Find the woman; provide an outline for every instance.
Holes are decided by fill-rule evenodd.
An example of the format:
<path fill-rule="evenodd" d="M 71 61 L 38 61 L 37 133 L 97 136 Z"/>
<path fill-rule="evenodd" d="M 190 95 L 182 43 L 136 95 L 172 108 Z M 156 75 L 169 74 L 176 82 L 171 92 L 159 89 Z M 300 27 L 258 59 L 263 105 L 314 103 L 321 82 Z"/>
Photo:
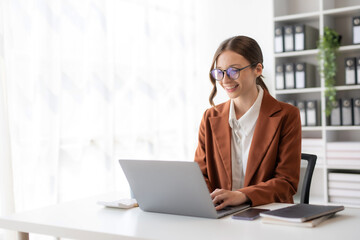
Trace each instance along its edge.
<path fill-rule="evenodd" d="M 208 100 L 213 107 L 204 112 L 199 131 L 199 141 L 195 156 L 195 160 L 200 167 L 217 210 L 221 209 L 227 206 L 233 206 L 248 202 L 253 206 L 276 202 L 293 203 L 293 196 L 296 192 L 299 179 L 301 154 L 301 125 L 299 111 L 296 107 L 278 101 L 272 97 L 262 79 L 263 61 L 261 49 L 255 40 L 245 36 L 236 36 L 222 42 L 214 56 L 210 73 L 210 79 L 213 85 L 213 89 Z M 230 100 L 215 107 L 213 100 L 217 92 L 216 81 L 225 90 Z"/>

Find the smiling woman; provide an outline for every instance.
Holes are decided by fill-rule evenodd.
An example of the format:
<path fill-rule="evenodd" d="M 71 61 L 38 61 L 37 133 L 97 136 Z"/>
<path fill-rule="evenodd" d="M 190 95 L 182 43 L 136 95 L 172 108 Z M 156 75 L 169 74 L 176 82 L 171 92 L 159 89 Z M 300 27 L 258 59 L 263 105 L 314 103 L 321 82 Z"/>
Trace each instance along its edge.
<path fill-rule="evenodd" d="M 262 79 L 263 63 L 263 57 L 260 47 L 254 39 L 244 36 L 235 36 L 221 43 L 214 56 L 210 74 L 210 80 L 213 85 L 213 89 L 210 95 L 209 102 L 213 106 L 204 113 L 199 130 L 199 141 L 195 156 L 195 160 L 199 165 L 202 171 L 213 201 L 218 211 L 229 205 L 233 206 L 248 202 L 255 206 L 275 202 L 293 203 L 293 196 L 296 192 L 299 179 L 301 151 L 301 128 L 299 110 L 291 105 L 277 101 L 270 95 L 266 86 Z M 230 100 L 224 103 L 214 106 L 213 99 L 217 92 L 216 81 L 225 90 Z"/>

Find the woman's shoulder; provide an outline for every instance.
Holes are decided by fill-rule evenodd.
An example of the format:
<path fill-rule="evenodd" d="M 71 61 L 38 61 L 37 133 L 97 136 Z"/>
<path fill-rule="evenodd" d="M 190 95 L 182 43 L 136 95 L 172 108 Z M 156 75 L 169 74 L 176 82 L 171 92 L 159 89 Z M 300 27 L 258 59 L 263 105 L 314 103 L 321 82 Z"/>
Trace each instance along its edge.
<path fill-rule="evenodd" d="M 221 116 L 225 114 L 227 114 L 228 116 L 230 104 L 230 100 L 227 101 L 217 105 L 214 107 L 209 108 L 204 112 L 204 116 L 208 118 L 209 117 L 216 117 Z"/>
<path fill-rule="evenodd" d="M 281 108 L 280 115 L 285 118 L 287 122 L 292 122 L 296 121 L 300 119 L 300 113 L 299 109 L 295 106 L 285 102 L 279 101 L 278 102 Z"/>
<path fill-rule="evenodd" d="M 278 115 L 278 114 L 282 115 L 286 115 L 294 113 L 299 112 L 299 109 L 296 107 L 290 104 L 279 100 L 270 95 L 271 94 L 267 92 L 265 93 L 264 94 L 263 103 L 261 104 L 264 104 L 264 108 L 261 108 L 268 113 Z"/>
<path fill-rule="evenodd" d="M 291 104 L 277 100 L 279 103 L 282 109 L 286 110 L 284 111 L 291 111 L 289 112 L 298 111 L 300 110 L 295 106 Z"/>

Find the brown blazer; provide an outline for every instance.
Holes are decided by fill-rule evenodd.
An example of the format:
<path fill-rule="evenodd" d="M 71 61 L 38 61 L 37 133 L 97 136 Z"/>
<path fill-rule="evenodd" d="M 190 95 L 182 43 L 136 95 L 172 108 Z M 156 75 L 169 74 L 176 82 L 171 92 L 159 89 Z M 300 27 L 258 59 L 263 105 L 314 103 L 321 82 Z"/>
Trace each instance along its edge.
<path fill-rule="evenodd" d="M 249 153 L 243 188 L 238 190 L 247 195 L 253 206 L 276 202 L 293 203 L 293 195 L 296 193 L 299 180 L 301 153 L 301 125 L 299 111 L 296 107 L 276 100 L 265 90 Z M 231 143 L 231 128 L 228 123 L 229 115 L 230 100 L 217 106 L 217 111 L 213 108 L 208 109 L 204 114 L 200 125 L 199 134 L 199 141 L 195 156 L 195 160 L 199 165 L 204 177 L 210 192 L 218 188 L 232 190 Z"/>

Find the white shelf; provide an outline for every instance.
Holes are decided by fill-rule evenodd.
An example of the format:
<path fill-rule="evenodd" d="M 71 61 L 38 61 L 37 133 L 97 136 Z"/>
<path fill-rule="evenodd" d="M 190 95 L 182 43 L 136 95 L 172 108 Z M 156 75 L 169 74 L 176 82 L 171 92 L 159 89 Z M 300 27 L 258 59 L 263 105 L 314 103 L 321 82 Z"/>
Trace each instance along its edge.
<path fill-rule="evenodd" d="M 360 165 L 332 165 L 328 164 L 327 167 L 329 169 L 333 169 L 350 170 L 348 169 L 353 170 L 360 170 Z"/>
<path fill-rule="evenodd" d="M 359 15 L 360 17 L 360 6 L 352 6 L 350 7 L 338 8 L 326 10 L 323 11 L 323 15 L 326 16 L 342 16 L 355 15 Z"/>
<path fill-rule="evenodd" d="M 326 130 L 329 131 L 360 131 L 360 126 L 326 126 Z"/>
<path fill-rule="evenodd" d="M 335 86 L 335 89 L 338 91 L 355 90 L 359 90 L 360 89 L 360 85 L 347 85 L 343 86 Z"/>
<path fill-rule="evenodd" d="M 323 127 L 321 126 L 303 126 L 302 129 L 302 131 L 322 131 Z"/>
<path fill-rule="evenodd" d="M 343 46 L 339 47 L 339 50 L 337 51 L 342 52 L 346 52 L 356 50 L 360 50 L 360 45 L 346 45 L 348 46 Z"/>
<path fill-rule="evenodd" d="M 351 45 L 352 39 L 352 31 L 351 20 L 353 16 L 360 16 L 360 1 L 351 0 L 347 1 L 337 0 L 330 1 L 326 0 L 294 0 L 290 2 L 285 0 L 274 0 L 274 18 L 274 26 L 283 26 L 287 24 L 305 24 L 319 29 L 320 34 L 323 34 L 324 27 L 327 26 L 339 32 L 342 36 L 342 43 L 350 45 L 341 46 L 338 50 L 338 70 L 336 79 L 340 85 L 344 83 L 345 72 L 342 59 L 348 57 L 356 57 L 360 56 L 360 45 Z M 325 79 L 320 75 L 320 79 L 316 79 L 316 86 L 322 86 L 318 87 L 301 89 L 273 89 L 276 97 L 281 100 L 290 98 L 293 100 L 302 99 L 316 99 L 321 102 L 321 116 L 319 120 L 322 126 L 311 127 L 307 126 L 302 127 L 302 136 L 305 138 L 320 138 L 322 142 L 321 153 L 322 154 L 321 161 L 317 163 L 316 168 L 319 170 L 312 183 L 313 192 L 310 198 L 310 202 L 314 201 L 324 204 L 332 204 L 328 202 L 328 171 L 333 169 L 346 170 L 360 170 L 360 165 L 348 165 L 344 164 L 334 165 L 329 164 L 326 158 L 326 147 L 328 142 L 345 141 L 360 141 L 360 126 L 326 126 L 327 118 L 324 110 L 325 106 Z M 310 50 L 274 53 L 274 62 L 280 63 L 301 61 L 319 66 L 317 56 L 320 50 L 316 49 L 310 49 Z M 360 96 L 360 85 L 342 85 L 334 87 L 341 97 L 355 97 Z M 355 207 L 360 207 L 360 205 L 351 205 Z M 341 203 L 344 205 L 349 206 L 349 204 Z"/>
<path fill-rule="evenodd" d="M 290 94 L 307 93 L 314 93 L 319 92 L 319 93 L 321 92 L 321 88 L 319 87 L 315 88 L 310 88 L 294 89 L 281 89 L 275 90 L 275 94 L 277 95 L 280 94 L 278 95 L 286 94 Z"/>
<path fill-rule="evenodd" d="M 319 49 L 309 49 L 311 50 L 297 51 L 285 52 L 279 53 L 275 53 L 275 57 L 278 58 L 289 57 L 306 56 L 317 55 L 319 51 L 317 50 Z"/>
<path fill-rule="evenodd" d="M 274 17 L 274 21 L 277 22 L 287 22 L 296 21 L 319 20 L 319 12 L 311 12 L 309 13 L 305 13 L 289 15 L 281 16 Z"/>

